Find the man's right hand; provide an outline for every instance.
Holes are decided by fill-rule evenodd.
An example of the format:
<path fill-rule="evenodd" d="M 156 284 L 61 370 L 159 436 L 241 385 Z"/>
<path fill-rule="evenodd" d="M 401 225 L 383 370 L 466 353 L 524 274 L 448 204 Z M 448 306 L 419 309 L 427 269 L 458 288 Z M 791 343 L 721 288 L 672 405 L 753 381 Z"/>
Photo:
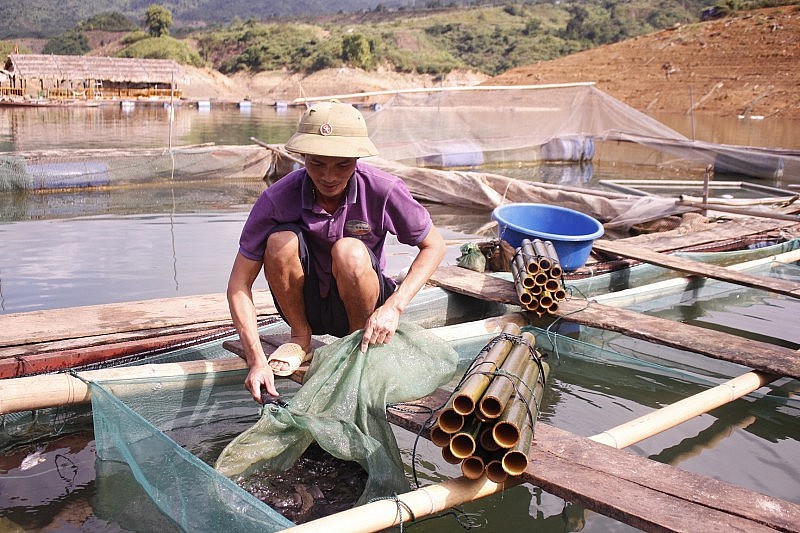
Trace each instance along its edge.
<path fill-rule="evenodd" d="M 257 403 L 261 404 L 261 396 L 262 386 L 270 396 L 279 396 L 274 383 L 274 375 L 269 365 L 264 360 L 264 363 L 251 368 L 244 382 L 245 387 L 251 394 L 253 398 Z"/>

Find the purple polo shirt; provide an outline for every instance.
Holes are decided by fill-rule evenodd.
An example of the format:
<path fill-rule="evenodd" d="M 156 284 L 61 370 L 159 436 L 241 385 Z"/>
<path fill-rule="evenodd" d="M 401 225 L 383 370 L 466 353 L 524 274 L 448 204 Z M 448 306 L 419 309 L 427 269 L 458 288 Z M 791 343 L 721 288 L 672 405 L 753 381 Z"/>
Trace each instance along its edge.
<path fill-rule="evenodd" d="M 413 198 L 402 179 L 379 169 L 358 162 L 354 173 L 348 183 L 345 202 L 331 215 L 314 203 L 312 183 L 304 168 L 291 172 L 266 189 L 256 201 L 244 226 L 240 239 L 240 254 L 252 260 L 263 262 L 267 235 L 278 224 L 295 223 L 304 230 L 320 281 L 320 297 L 327 297 L 332 275 L 330 250 L 334 242 L 344 237 L 353 237 L 363 241 L 379 260 L 382 270 L 385 266 L 384 243 L 388 233 L 394 234 L 401 243 L 415 247 L 424 240 L 433 224 L 429 212 Z"/>

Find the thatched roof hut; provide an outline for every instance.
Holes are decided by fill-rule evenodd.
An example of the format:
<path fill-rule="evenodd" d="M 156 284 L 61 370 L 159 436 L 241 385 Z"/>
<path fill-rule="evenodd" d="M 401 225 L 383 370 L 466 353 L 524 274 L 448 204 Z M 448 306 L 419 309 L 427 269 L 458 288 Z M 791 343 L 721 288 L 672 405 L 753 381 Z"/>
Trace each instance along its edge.
<path fill-rule="evenodd" d="M 184 76 L 184 71 L 179 64 L 171 60 L 102 57 L 103 56 L 74 56 L 35 54 L 22 54 L 12 53 L 6 60 L 4 70 L 12 86 L 27 88 L 33 85 L 37 89 L 102 89 L 102 96 L 125 96 L 118 91 L 124 89 L 152 89 L 167 90 L 174 89 L 178 80 Z"/>

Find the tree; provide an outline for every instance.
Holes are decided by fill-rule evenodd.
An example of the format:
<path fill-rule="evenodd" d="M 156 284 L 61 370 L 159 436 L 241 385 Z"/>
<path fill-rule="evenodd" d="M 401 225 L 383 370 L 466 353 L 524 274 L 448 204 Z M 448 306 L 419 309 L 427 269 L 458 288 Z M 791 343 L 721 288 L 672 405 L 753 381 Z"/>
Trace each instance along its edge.
<path fill-rule="evenodd" d="M 90 49 L 86 35 L 82 32 L 69 30 L 49 40 L 43 49 L 43 53 L 57 55 L 82 55 L 88 52 Z"/>
<path fill-rule="evenodd" d="M 372 47 L 370 42 L 364 34 L 356 33 L 345 35 L 342 40 L 342 59 L 353 66 L 365 69 L 369 69 L 373 62 Z"/>
<path fill-rule="evenodd" d="M 145 24 L 147 27 L 149 34 L 154 37 L 159 37 L 163 35 L 169 35 L 169 28 L 172 24 L 172 14 L 167 8 L 158 4 L 151 4 L 146 11 Z"/>

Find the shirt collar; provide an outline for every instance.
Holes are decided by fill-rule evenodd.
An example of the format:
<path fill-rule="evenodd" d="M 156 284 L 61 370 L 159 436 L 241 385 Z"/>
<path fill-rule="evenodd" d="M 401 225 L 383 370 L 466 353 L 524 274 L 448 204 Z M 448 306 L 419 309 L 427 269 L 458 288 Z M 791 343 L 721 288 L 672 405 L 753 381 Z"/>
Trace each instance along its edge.
<path fill-rule="evenodd" d="M 313 183 L 307 173 L 305 173 L 305 178 L 302 183 L 301 189 L 302 203 L 302 208 L 305 209 L 313 210 L 315 197 L 315 192 Z M 357 167 L 347 184 L 345 199 L 345 204 L 355 204 L 358 198 L 358 187 L 356 183 L 358 179 L 358 170 Z"/>

